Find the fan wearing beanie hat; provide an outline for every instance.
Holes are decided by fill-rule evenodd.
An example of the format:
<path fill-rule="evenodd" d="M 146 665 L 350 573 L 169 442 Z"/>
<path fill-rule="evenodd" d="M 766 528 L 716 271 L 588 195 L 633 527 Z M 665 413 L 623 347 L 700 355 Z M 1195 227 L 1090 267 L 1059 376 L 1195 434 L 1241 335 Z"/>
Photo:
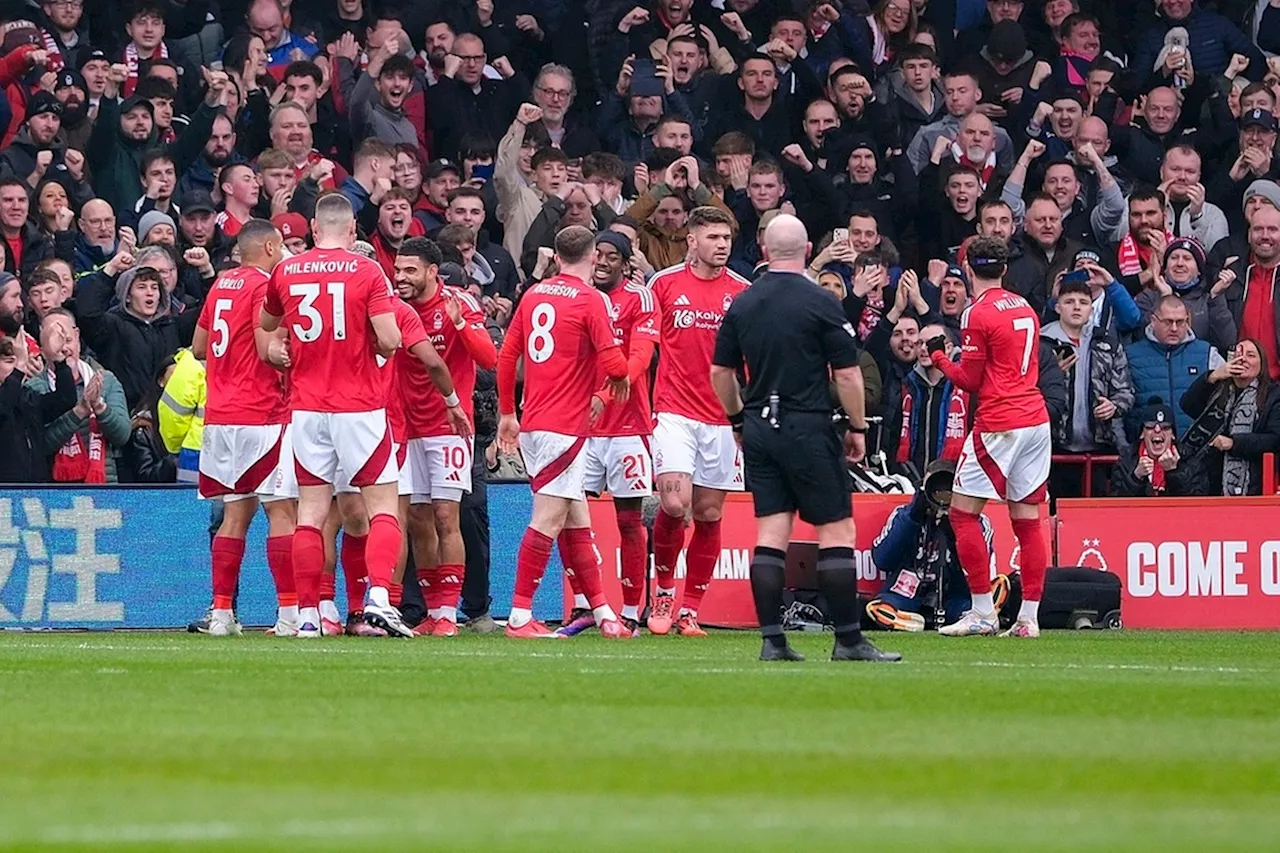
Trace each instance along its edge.
<path fill-rule="evenodd" d="M 1151 317 L 1163 295 L 1178 295 L 1189 312 L 1191 330 L 1197 338 L 1225 351 L 1235 344 L 1237 333 L 1237 325 L 1223 292 L 1235 281 L 1235 273 L 1228 269 L 1222 269 L 1215 283 L 1204 278 L 1208 267 L 1204 249 L 1198 241 L 1188 238 L 1177 238 L 1169 241 L 1163 254 L 1160 275 L 1155 278 L 1152 288 L 1145 289 L 1135 300 L 1144 317 Z"/>
<path fill-rule="evenodd" d="M 1112 473 L 1112 491 L 1115 496 L 1132 497 L 1205 495 L 1209 492 L 1203 454 L 1191 454 L 1184 458 L 1177 447 L 1175 415 L 1173 408 L 1159 397 L 1150 397 L 1139 413 L 1139 440 L 1120 457 Z"/>

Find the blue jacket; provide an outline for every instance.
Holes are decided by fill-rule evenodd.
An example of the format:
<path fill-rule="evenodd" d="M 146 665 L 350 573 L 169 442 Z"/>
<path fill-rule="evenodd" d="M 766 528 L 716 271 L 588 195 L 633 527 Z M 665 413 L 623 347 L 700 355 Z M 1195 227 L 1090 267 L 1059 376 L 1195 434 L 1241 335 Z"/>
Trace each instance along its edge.
<path fill-rule="evenodd" d="M 1223 357 L 1207 342 L 1199 339 L 1189 330 L 1181 343 L 1170 346 L 1157 341 L 1149 325 L 1145 337 L 1129 345 L 1126 349 L 1135 395 L 1135 404 L 1126 419 L 1127 431 L 1131 439 L 1136 436 L 1140 426 L 1138 419 L 1151 397 L 1158 397 L 1174 409 L 1177 433 L 1180 437 L 1191 424 L 1192 418 L 1179 408 L 1179 402 L 1195 381 L 1223 363 Z"/>
<path fill-rule="evenodd" d="M 1154 85 L 1166 85 L 1167 79 L 1162 72 L 1153 72 L 1154 63 L 1164 44 L 1166 33 L 1174 27 L 1185 27 L 1189 40 L 1188 47 L 1196 76 L 1206 75 L 1210 76 L 1221 75 L 1227 67 L 1232 54 L 1238 53 L 1251 59 L 1245 74 L 1250 80 L 1260 80 L 1266 71 L 1265 60 L 1259 48 L 1234 24 L 1224 16 L 1196 7 L 1181 21 L 1165 19 L 1143 32 L 1136 47 L 1131 67 L 1147 87 Z"/>

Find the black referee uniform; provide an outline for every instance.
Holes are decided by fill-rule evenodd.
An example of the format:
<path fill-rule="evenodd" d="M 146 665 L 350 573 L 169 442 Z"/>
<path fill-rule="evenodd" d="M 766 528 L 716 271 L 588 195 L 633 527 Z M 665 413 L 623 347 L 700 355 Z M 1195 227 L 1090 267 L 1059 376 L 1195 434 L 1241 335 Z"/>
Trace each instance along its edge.
<path fill-rule="evenodd" d="M 810 525 L 826 525 L 851 517 L 851 485 L 841 440 L 833 425 L 828 371 L 858 366 L 859 356 L 856 335 L 836 299 L 800 273 L 768 271 L 733 301 L 717 334 L 713 365 L 746 372 L 747 384 L 743 391 L 742 443 L 747 485 L 752 493 L 756 517 L 795 512 Z M 836 631 L 835 660 L 895 660 L 901 657 L 880 652 L 861 636 L 853 547 L 825 548 L 819 551 L 818 576 Z M 786 553 L 775 548 L 756 547 L 751 566 L 753 595 L 764 641 L 762 660 L 801 659 L 788 647 L 780 624 Z"/>

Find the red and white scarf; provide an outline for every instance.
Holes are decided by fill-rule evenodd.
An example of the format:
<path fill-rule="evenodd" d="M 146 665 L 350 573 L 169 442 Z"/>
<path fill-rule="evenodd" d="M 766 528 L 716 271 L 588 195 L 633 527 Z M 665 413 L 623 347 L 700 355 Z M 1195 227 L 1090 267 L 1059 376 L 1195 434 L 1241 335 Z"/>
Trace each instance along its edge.
<path fill-rule="evenodd" d="M 40 33 L 47 55 L 47 59 L 44 67 L 46 71 L 51 71 L 57 73 L 61 71 L 65 65 L 58 42 L 55 40 L 49 31 L 41 29 Z"/>
<path fill-rule="evenodd" d="M 968 410 L 968 394 L 960 389 L 954 387 L 947 407 L 945 431 L 940 458 L 953 461 L 958 460 L 966 438 Z M 913 426 L 912 418 L 913 414 L 914 398 L 909 389 L 909 383 L 904 382 L 902 388 L 902 409 L 903 413 L 902 426 L 896 459 L 901 464 L 911 461 L 911 442 Z M 922 440 L 929 440 L 929 436 L 922 436 Z"/>
<path fill-rule="evenodd" d="M 859 339 L 864 342 L 868 340 L 884 312 L 885 304 L 882 288 L 868 292 L 866 302 L 857 330 Z"/>
<path fill-rule="evenodd" d="M 951 147 L 955 161 L 959 164 L 973 169 L 978 173 L 980 182 L 980 190 L 985 191 L 994 173 L 996 165 L 996 156 L 994 150 L 988 154 L 985 160 L 980 163 L 970 160 L 963 151 L 957 141 L 953 142 Z"/>
<path fill-rule="evenodd" d="M 1141 442 L 1139 449 L 1139 460 L 1146 458 L 1152 459 L 1153 467 L 1152 472 L 1149 478 L 1151 486 L 1154 492 L 1161 493 L 1166 490 L 1166 472 L 1160 465 L 1157 459 L 1148 453 L 1145 442 Z"/>
<path fill-rule="evenodd" d="M 1152 250 L 1150 246 L 1138 243 L 1132 232 L 1127 232 L 1121 241 L 1118 250 L 1118 266 L 1122 276 L 1136 275 L 1149 266 L 1151 262 Z M 1171 232 L 1165 231 L 1166 241 L 1172 241 L 1174 237 Z"/>
<path fill-rule="evenodd" d="M 128 75 L 124 83 L 124 94 L 126 98 L 132 96 L 138 81 L 140 58 L 139 52 L 135 43 L 131 41 L 125 48 L 124 57 Z M 152 58 L 169 58 L 169 53 L 165 44 L 162 40 Z"/>
<path fill-rule="evenodd" d="M 96 416 L 90 412 L 88 423 L 89 434 L 87 446 L 78 429 L 55 454 L 52 469 L 53 482 L 64 483 L 106 484 L 106 450 L 104 438 Z M 93 374 L 92 368 L 82 359 L 78 364 L 82 382 L 87 384 Z M 51 390 L 57 389 L 53 370 L 49 370 L 46 376 Z"/>

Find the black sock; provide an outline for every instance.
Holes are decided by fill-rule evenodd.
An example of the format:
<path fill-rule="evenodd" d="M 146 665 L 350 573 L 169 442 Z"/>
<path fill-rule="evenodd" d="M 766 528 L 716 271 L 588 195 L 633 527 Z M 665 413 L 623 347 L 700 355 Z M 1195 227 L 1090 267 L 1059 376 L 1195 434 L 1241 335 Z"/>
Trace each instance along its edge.
<path fill-rule="evenodd" d="M 861 623 L 857 595 L 857 579 L 853 548 L 845 547 L 820 549 L 818 556 L 817 566 L 819 587 L 824 596 L 835 630 L 837 641 L 846 645 L 854 645 L 862 640 Z"/>
<path fill-rule="evenodd" d="M 768 642 L 776 646 L 784 646 L 786 641 L 781 623 L 786 553 L 778 549 L 756 546 L 750 568 L 750 579 L 754 603 L 762 636 Z"/>

